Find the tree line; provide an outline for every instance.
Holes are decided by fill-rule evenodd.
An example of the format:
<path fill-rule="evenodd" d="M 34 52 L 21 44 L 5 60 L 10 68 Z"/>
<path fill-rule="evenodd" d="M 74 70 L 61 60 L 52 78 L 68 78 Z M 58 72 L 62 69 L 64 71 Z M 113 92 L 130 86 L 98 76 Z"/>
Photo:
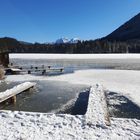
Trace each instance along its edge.
<path fill-rule="evenodd" d="M 85 41 L 79 41 L 78 43 L 74 44 L 50 44 L 32 43 L 34 44 L 28 43 L 30 44 L 22 43 L 14 39 L 8 38 L 2 38 L 4 39 L 0 39 L 0 47 L 2 48 L 6 48 L 8 49 L 10 53 L 82 53 L 80 54 L 85 53 L 140 53 L 140 40 L 136 39 L 138 40 L 119 41 L 113 40 L 101 39 Z"/>

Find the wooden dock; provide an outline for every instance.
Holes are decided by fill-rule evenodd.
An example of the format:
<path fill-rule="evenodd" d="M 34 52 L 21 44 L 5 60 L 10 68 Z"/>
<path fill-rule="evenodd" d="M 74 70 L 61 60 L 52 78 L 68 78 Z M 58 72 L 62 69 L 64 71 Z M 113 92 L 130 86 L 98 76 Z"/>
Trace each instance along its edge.
<path fill-rule="evenodd" d="M 28 69 L 28 74 L 40 72 L 43 76 L 44 75 L 51 72 L 61 72 L 61 74 L 64 70 L 64 67 L 59 67 L 61 68 L 56 67 L 52 67 L 47 69 L 43 68 L 45 69 L 41 69 L 37 67 L 35 68 L 37 69 Z"/>
<path fill-rule="evenodd" d="M 21 69 L 15 68 L 5 68 L 6 75 L 7 74 L 13 74 L 11 75 L 18 74 L 19 74 L 23 71 Z"/>
<path fill-rule="evenodd" d="M 14 87 L 3 92 L 0 92 L 0 103 L 2 103 L 2 102 L 7 100 L 11 98 L 14 103 L 16 103 L 16 95 L 20 94 L 22 92 L 31 89 L 29 88 L 33 88 L 36 84 L 37 83 L 29 82 L 25 82 L 23 83 L 18 85 Z"/>
<path fill-rule="evenodd" d="M 47 74 L 51 72 L 57 72 L 62 73 L 64 71 L 64 67 L 54 67 L 49 65 L 47 66 L 41 65 L 43 66 L 36 66 L 30 65 L 32 66 L 19 66 L 21 67 L 17 66 L 10 66 L 9 68 L 5 68 L 6 74 L 18 74 L 25 73 L 23 74 L 27 73 L 30 74 L 35 73 L 39 73 L 43 75 Z"/>

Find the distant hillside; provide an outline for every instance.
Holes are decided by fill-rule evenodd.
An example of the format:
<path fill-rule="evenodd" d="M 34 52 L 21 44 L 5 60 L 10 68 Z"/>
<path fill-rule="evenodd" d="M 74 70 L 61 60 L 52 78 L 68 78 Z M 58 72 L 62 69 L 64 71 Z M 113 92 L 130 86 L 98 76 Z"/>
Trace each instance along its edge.
<path fill-rule="evenodd" d="M 8 37 L 3 37 L 5 38 L 0 38 L 0 49 L 5 49 L 14 50 L 15 48 L 20 46 L 20 44 L 16 39 Z"/>
<path fill-rule="evenodd" d="M 124 24 L 110 34 L 104 38 L 103 39 L 111 40 L 124 41 L 138 39 L 140 39 L 140 13 L 134 17 Z"/>
<path fill-rule="evenodd" d="M 45 44 L 37 43 L 33 43 L 35 44 L 22 42 L 12 38 L 0 38 L 0 48 L 3 49 L 8 49 L 10 53 L 130 53 L 140 53 L 140 42 L 137 42 L 137 45 L 134 41 L 132 44 L 132 40 L 129 44 L 129 42 L 113 41 L 104 40 L 100 39 L 94 40 L 84 41 L 76 43 L 71 43 L 53 44 L 49 44 L 43 43 Z"/>

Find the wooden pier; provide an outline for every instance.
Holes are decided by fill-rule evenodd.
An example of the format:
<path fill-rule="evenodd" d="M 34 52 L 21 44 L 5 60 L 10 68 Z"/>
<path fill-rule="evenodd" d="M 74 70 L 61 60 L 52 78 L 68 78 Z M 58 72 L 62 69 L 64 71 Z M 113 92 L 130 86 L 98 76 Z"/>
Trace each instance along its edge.
<path fill-rule="evenodd" d="M 57 67 L 54 67 L 44 68 L 34 67 L 36 68 L 29 69 L 27 70 L 28 74 L 36 73 L 39 72 L 43 75 L 47 74 L 51 72 L 61 72 L 61 74 L 64 70 L 64 67 L 59 67 L 61 68 Z"/>
<path fill-rule="evenodd" d="M 18 85 L 14 87 L 3 92 L 0 92 L 0 103 L 1 103 L 11 98 L 13 103 L 16 103 L 16 95 L 17 95 L 23 92 L 24 91 L 29 90 L 35 86 L 36 84 L 37 83 L 29 82 L 25 82 L 23 83 Z"/>
<path fill-rule="evenodd" d="M 41 65 L 43 66 L 36 66 L 30 65 L 32 66 L 20 66 L 22 67 L 16 66 L 10 66 L 9 68 L 5 68 L 6 74 L 22 74 L 20 73 L 24 74 L 23 73 L 25 74 L 26 73 L 30 74 L 35 73 L 33 74 L 38 73 L 39 73 L 43 75 L 47 74 L 51 72 L 58 72 L 62 73 L 64 71 L 64 67 L 54 67 L 49 65 L 47 66 Z"/>

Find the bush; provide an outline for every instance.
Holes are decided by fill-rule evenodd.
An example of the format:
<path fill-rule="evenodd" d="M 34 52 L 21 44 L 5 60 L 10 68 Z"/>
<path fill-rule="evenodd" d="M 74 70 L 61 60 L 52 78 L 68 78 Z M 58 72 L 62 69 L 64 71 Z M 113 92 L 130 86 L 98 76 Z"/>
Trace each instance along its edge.
<path fill-rule="evenodd" d="M 2 80 L 4 78 L 5 72 L 3 68 L 0 68 L 0 80 Z"/>

